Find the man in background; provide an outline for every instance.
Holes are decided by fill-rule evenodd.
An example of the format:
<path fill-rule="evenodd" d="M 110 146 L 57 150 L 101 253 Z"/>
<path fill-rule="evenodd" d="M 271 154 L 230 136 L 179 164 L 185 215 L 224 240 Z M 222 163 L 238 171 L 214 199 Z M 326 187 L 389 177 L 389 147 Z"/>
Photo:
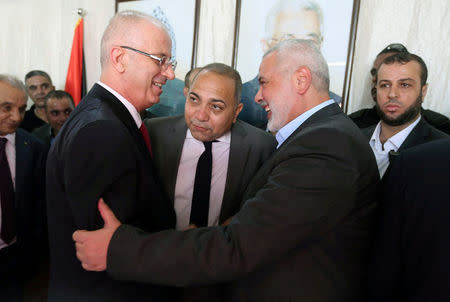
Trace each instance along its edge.
<path fill-rule="evenodd" d="M 44 210 L 45 148 L 42 142 L 24 130 L 18 128 L 24 117 L 28 95 L 25 86 L 21 81 L 14 77 L 1 74 L 0 79 L 0 211 L 1 215 L 0 222 L 0 301 L 22 301 L 24 292 L 24 286 L 35 274 L 41 258 L 46 250 L 42 242 L 46 242 L 44 226 Z"/>
<path fill-rule="evenodd" d="M 245 189 L 259 168 L 275 149 L 276 141 L 272 135 L 236 119 L 243 105 L 239 103 L 242 84 L 238 72 L 229 66 L 217 62 L 193 71 L 190 88 L 186 97 L 185 116 L 148 119 L 146 123 L 153 147 L 153 157 L 155 165 L 167 195 L 174 206 L 177 217 L 177 229 L 182 230 L 192 227 L 216 226 L 223 223 L 238 211 Z M 190 288 L 184 291 L 183 301 L 219 301 L 222 294 L 220 285 L 197 288 Z"/>
<path fill-rule="evenodd" d="M 176 117 L 149 119 L 146 123 L 154 149 L 154 156 L 155 164 L 168 196 L 173 203 L 177 214 L 177 229 L 182 230 L 193 224 L 197 226 L 212 226 L 221 224 L 238 210 L 245 189 L 259 167 L 269 156 L 276 147 L 275 140 L 272 135 L 238 120 L 237 117 L 243 106 L 239 103 L 242 84 L 239 74 L 232 68 L 226 65 L 218 63 L 212 63 L 198 70 L 186 97 L 185 115 Z M 205 144 L 209 144 L 212 159 L 210 165 L 212 170 L 208 180 L 211 186 L 208 192 L 201 225 L 193 221 L 193 208 L 195 185 L 199 168 L 196 163 L 205 151 Z"/>
<path fill-rule="evenodd" d="M 372 83 L 371 92 L 372 98 L 375 103 L 377 102 L 376 97 L 377 92 L 376 85 L 376 80 L 375 78 L 377 70 L 385 59 L 390 56 L 399 53 L 409 53 L 405 46 L 399 43 L 394 43 L 387 46 L 378 54 L 373 63 L 372 69 L 370 71 L 372 78 Z M 362 109 L 351 114 L 349 116 L 357 125 L 359 128 L 363 129 L 376 124 L 381 120 L 377 113 L 376 106 L 374 106 L 369 109 Z M 421 107 L 421 115 L 430 125 L 450 135 L 450 119 L 439 113 Z"/>
<path fill-rule="evenodd" d="M 261 47 L 264 53 L 278 43 L 287 39 L 304 39 L 312 41 L 320 51 L 323 40 L 322 29 L 323 31 L 323 14 L 320 6 L 315 0 L 279 0 L 272 8 L 269 12 L 266 18 L 265 31 L 266 38 L 261 40 Z M 255 126 L 265 130 L 267 122 L 267 113 L 253 101 L 259 88 L 258 80 L 256 76 L 254 79 L 243 84 L 242 97 L 241 101 L 244 106 L 239 116 L 240 119 Z M 332 92 L 329 92 L 330 98 L 335 100 L 337 103 L 341 103 L 341 97 Z"/>
<path fill-rule="evenodd" d="M 167 79 L 173 79 L 175 63 L 171 57 L 171 40 L 162 23 L 152 17 L 135 11 L 122 11 L 112 18 L 103 35 L 101 43 L 101 77 L 72 113 L 65 125 L 60 131 L 50 149 L 47 164 L 47 202 L 50 251 L 50 278 L 49 301 L 168 301 L 170 297 L 169 289 L 159 286 L 116 281 L 104 273 L 93 273 L 83 270 L 77 261 L 71 235 L 78 228 L 94 230 L 103 226 L 96 207 L 98 198 L 102 196 L 124 221 L 139 226 L 149 232 L 175 227 L 175 215 L 172 206 L 164 196 L 152 164 L 150 139 L 138 113 L 158 102 Z"/>
<path fill-rule="evenodd" d="M 74 104 L 72 96 L 68 93 L 64 91 L 60 90 L 54 90 L 47 95 L 45 101 L 45 111 L 48 123 L 40 127 L 35 129 L 32 133 L 38 137 L 43 140 L 49 147 L 54 140 L 59 131 L 71 113 L 74 109 Z"/>
<path fill-rule="evenodd" d="M 268 129 L 277 133 L 278 148 L 253 177 L 246 190 L 240 210 L 228 225 L 180 231 L 170 230 L 154 234 L 146 234 L 128 225 L 121 225 L 101 201 L 99 207 L 105 222 L 105 228 L 94 232 L 79 231 L 74 234 L 78 256 L 86 270 L 107 271 L 114 278 L 183 286 L 230 282 L 223 294 L 226 301 L 363 301 L 365 297 L 368 257 L 376 211 L 376 199 L 379 180 L 375 160 L 363 135 L 329 96 L 329 79 L 327 63 L 316 47 L 307 40 L 286 40 L 265 53 L 259 71 L 260 89 L 255 98 L 268 113 Z"/>
<path fill-rule="evenodd" d="M 446 134 L 429 125 L 421 116 L 421 105 L 426 95 L 428 86 L 427 82 L 427 77 L 428 71 L 425 63 L 419 56 L 405 52 L 400 52 L 394 55 L 389 56 L 383 60 L 375 75 L 376 86 L 376 108 L 378 116 L 382 120 L 376 125 L 363 129 L 366 136 L 370 139 L 369 142 L 377 161 L 380 177 L 383 177 L 387 170 L 390 162 L 390 156 L 391 152 L 399 152 L 409 148 L 429 141 L 448 137 Z"/>
<path fill-rule="evenodd" d="M 46 72 L 39 70 L 34 70 L 27 73 L 25 77 L 25 82 L 28 94 L 32 100 L 34 104 L 26 111 L 24 119 L 20 127 L 30 132 L 39 127 L 45 125 L 48 121 L 45 112 L 45 98 L 47 94 L 55 89 L 52 83 L 50 76 Z"/>

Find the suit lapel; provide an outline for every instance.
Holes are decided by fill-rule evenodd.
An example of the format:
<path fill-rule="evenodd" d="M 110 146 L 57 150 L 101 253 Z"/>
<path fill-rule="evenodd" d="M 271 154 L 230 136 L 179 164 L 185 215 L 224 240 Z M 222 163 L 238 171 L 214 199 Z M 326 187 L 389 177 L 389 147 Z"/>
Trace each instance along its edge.
<path fill-rule="evenodd" d="M 223 198 L 221 208 L 219 221 L 221 223 L 230 216 L 231 211 L 235 202 L 236 195 L 242 184 L 242 173 L 239 172 L 245 167 L 250 150 L 250 146 L 245 142 L 245 138 L 247 135 L 247 131 L 241 126 L 241 122 L 237 121 L 233 126 L 231 130 L 231 138 L 227 176 Z"/>
<path fill-rule="evenodd" d="M 15 193 L 16 207 L 20 206 L 16 203 L 21 200 L 20 196 L 22 193 L 22 189 L 25 188 L 27 184 L 25 182 L 26 178 L 25 175 L 30 172 L 25 170 L 30 166 L 28 162 L 31 157 L 30 150 L 30 142 L 24 137 L 20 131 L 16 131 L 15 143 L 16 155 L 16 164 L 15 187 Z"/>
<path fill-rule="evenodd" d="M 124 105 L 112 94 L 107 90 L 100 85 L 95 84 L 88 94 L 93 97 L 99 99 L 103 102 L 108 105 L 117 118 L 121 121 L 128 130 L 130 134 L 133 138 L 140 151 L 144 156 L 146 158 L 150 159 L 150 155 L 143 137 L 134 120 L 130 113 Z"/>
<path fill-rule="evenodd" d="M 168 181 L 168 191 L 170 195 L 169 197 L 173 204 L 174 202 L 174 196 L 177 176 L 179 164 L 181 159 L 181 155 L 187 131 L 187 127 L 184 116 L 182 116 L 172 124 L 169 129 L 169 133 L 166 146 L 163 146 L 164 152 L 168 152 L 168 156 L 165 156 L 161 158 L 177 159 L 175 160 L 170 160 L 165 163 L 166 167 L 160 167 L 165 171 L 166 175 L 165 177 Z"/>
<path fill-rule="evenodd" d="M 398 150 L 398 152 L 400 152 L 414 146 L 421 144 L 426 141 L 426 139 L 430 134 L 430 130 L 427 126 L 426 123 L 422 117 L 421 116 L 420 120 L 403 142 Z"/>

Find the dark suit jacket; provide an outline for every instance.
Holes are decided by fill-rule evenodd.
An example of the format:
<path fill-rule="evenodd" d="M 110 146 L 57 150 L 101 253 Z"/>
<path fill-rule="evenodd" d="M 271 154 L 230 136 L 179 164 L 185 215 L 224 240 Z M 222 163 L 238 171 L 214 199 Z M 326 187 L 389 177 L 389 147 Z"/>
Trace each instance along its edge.
<path fill-rule="evenodd" d="M 244 196 L 245 201 L 229 225 L 211 228 L 200 228 L 183 232 L 167 231 L 152 235 L 143 233 L 135 228 L 125 225 L 118 228 L 110 243 L 108 253 L 108 272 L 116 278 L 176 285 L 204 284 L 227 281 L 233 281 L 226 292 L 226 301 L 361 301 L 365 295 L 369 246 L 371 239 L 376 206 L 376 195 L 379 183 L 378 172 L 373 154 L 360 130 L 346 117 L 337 104 L 332 104 L 318 111 L 305 121 L 280 147 L 254 176 Z M 125 261 L 131 257 L 135 261 Z"/>
<path fill-rule="evenodd" d="M 248 184 L 256 172 L 262 164 L 276 148 L 276 140 L 272 135 L 239 120 L 233 126 L 231 132 L 231 140 L 229 160 L 226 183 L 219 221 L 219 223 L 222 223 L 238 211 L 243 195 Z M 187 127 L 184 116 L 178 116 L 176 117 L 147 119 L 145 122 L 150 135 L 155 164 L 166 193 L 170 200 L 174 203 L 174 196 L 179 163 L 187 131 Z"/>
<path fill-rule="evenodd" d="M 72 233 L 77 229 L 96 230 L 104 225 L 97 209 L 97 200 L 102 196 L 122 220 L 151 232 L 174 227 L 175 217 L 172 206 L 162 195 L 150 155 L 147 149 L 143 138 L 132 117 L 122 103 L 97 83 L 76 108 L 60 131 L 50 150 L 47 163 L 47 195 L 51 269 L 49 301 L 136 301 L 165 300 L 165 294 L 162 288 L 132 283 L 119 282 L 111 279 L 104 273 L 87 272 L 83 270 L 75 255 Z"/>
<path fill-rule="evenodd" d="M 376 238 L 369 278 L 369 287 L 372 301 L 444 302 L 450 300 L 450 241 L 447 236 L 450 229 L 450 220 L 448 216 L 450 209 L 449 187 L 450 171 L 450 139 L 444 139 L 415 147 L 402 152 L 397 160 L 393 163 L 389 176 L 384 184 L 389 188 L 384 193 L 381 219 Z"/>
<path fill-rule="evenodd" d="M 45 213 L 44 209 L 45 203 L 45 187 L 44 183 L 45 177 L 45 158 L 47 149 L 41 141 L 29 133 L 21 129 L 17 129 L 15 138 L 16 158 L 15 199 L 17 240 L 15 244 L 17 253 L 10 259 L 9 263 L 0 263 L 1 281 L 3 283 L 16 281 L 12 274 L 16 274 L 18 279 L 22 281 L 26 281 L 32 277 L 38 265 L 40 258 L 46 252 Z M 0 300 L 2 300 L 3 294 L 0 290 Z"/>
<path fill-rule="evenodd" d="M 46 146 L 50 146 L 51 142 L 51 132 L 52 130 L 50 124 L 46 124 L 42 126 L 33 130 L 32 133 L 34 135 L 39 138 L 45 143 L 48 145 Z"/>
<path fill-rule="evenodd" d="M 448 138 L 448 135 L 444 133 L 430 125 L 422 118 L 421 118 L 417 125 L 413 129 L 410 133 L 406 138 L 400 147 L 397 152 L 398 153 L 415 146 L 435 140 L 446 138 Z M 363 129 L 362 130 L 366 137 L 367 137 L 369 141 L 377 125 L 373 125 L 373 126 Z M 383 177 L 383 181 L 389 172 L 391 168 L 389 166 Z M 395 153 L 394 157 L 390 156 L 390 161 L 395 160 Z"/>

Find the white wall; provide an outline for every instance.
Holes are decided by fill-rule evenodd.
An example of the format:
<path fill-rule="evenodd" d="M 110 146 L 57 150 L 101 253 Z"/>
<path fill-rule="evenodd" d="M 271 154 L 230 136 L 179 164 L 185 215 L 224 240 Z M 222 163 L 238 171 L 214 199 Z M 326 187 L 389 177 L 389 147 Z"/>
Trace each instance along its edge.
<path fill-rule="evenodd" d="M 76 12 L 79 7 L 86 9 L 85 24 L 85 51 L 88 88 L 100 78 L 99 51 L 101 35 L 109 19 L 114 14 L 115 0 L 0 0 L 0 55 L 0 73 L 9 73 L 22 78 L 30 69 L 41 69 L 49 72 L 57 89 L 63 89 L 70 55 L 74 27 L 78 17 Z M 429 87 L 424 106 L 450 116 L 450 49 L 448 41 L 450 37 L 450 3 L 446 0 L 361 0 L 361 4 L 350 95 L 349 112 L 355 111 L 362 107 L 371 107 L 369 70 L 376 54 L 389 43 L 396 42 L 403 43 L 411 52 L 415 52 L 426 61 L 429 71 Z M 201 5 L 198 55 L 197 66 L 216 61 L 231 64 L 233 43 L 235 0 L 203 0 Z"/>
<path fill-rule="evenodd" d="M 84 8 L 86 12 L 84 37 L 85 57 L 88 89 L 90 88 L 100 76 L 100 39 L 110 17 L 114 15 L 115 1 L 113 0 L 0 0 L 0 73 L 8 73 L 23 79 L 27 72 L 34 69 L 40 69 L 49 73 L 57 89 L 64 89 L 65 80 L 69 61 L 74 29 L 78 19 L 77 8 Z"/>

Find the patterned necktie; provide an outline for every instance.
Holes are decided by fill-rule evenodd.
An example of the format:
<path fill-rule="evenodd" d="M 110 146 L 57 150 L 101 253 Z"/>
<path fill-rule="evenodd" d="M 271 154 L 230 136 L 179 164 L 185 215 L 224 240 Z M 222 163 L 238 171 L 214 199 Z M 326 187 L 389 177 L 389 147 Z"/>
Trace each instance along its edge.
<path fill-rule="evenodd" d="M 10 170 L 5 151 L 5 147 L 7 140 L 6 138 L 0 138 L 0 188 L 1 210 L 1 227 L 0 236 L 3 241 L 8 244 L 13 240 L 16 235 L 15 208 L 14 210 L 14 190 Z"/>
<path fill-rule="evenodd" d="M 190 224 L 194 224 L 199 227 L 207 226 L 208 222 L 209 206 L 210 190 L 211 184 L 212 162 L 212 141 L 204 142 L 205 150 L 199 158 L 196 171 L 193 194 L 190 217 Z"/>
<path fill-rule="evenodd" d="M 151 156 L 152 156 L 152 151 L 150 142 L 150 138 L 147 130 L 144 124 L 145 123 L 142 123 L 140 129 L 142 136 L 143 134 L 144 140 L 145 142 L 149 151 Z"/>

